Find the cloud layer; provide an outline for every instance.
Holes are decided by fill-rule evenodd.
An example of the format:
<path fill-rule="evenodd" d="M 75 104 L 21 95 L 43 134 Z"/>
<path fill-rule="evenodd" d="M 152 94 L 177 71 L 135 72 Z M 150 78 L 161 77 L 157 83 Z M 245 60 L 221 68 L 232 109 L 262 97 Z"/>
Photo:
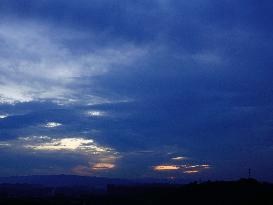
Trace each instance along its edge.
<path fill-rule="evenodd" d="M 97 46 L 94 38 L 90 38 L 83 33 L 69 30 L 52 28 L 48 26 L 42 26 L 35 23 L 23 21 L 9 24 L 3 23 L 0 24 L 0 37 L 1 47 L 0 70 L 1 74 L 0 83 L 0 94 L 2 103 L 11 103 L 50 100 L 57 102 L 73 102 L 80 98 L 77 92 L 82 92 L 81 87 L 84 83 L 84 79 L 91 79 L 109 72 L 113 72 L 121 67 L 130 65 L 145 54 L 145 50 L 125 42 L 118 45 L 109 45 L 101 47 Z M 74 48 L 70 47 L 62 42 L 69 41 L 76 41 L 74 40 L 82 41 L 83 46 L 88 45 L 85 51 L 81 52 Z M 89 93 L 81 98 L 88 98 Z M 89 80 L 88 85 L 93 84 Z"/>
<path fill-rule="evenodd" d="M 272 180 L 273 167 L 268 157 L 273 155 L 272 126 L 273 119 L 272 64 L 273 42 L 272 9 L 273 4 L 268 1 L 257 2 L 253 0 L 247 1 L 205 0 L 183 1 L 179 0 L 123 1 L 100 0 L 90 1 L 50 0 L 46 1 L 24 0 L 2 0 L 0 6 L 0 132 L 1 141 L 0 175 L 20 174 L 69 173 L 74 172 L 85 175 L 101 175 L 112 177 L 175 177 L 191 179 L 230 179 L 244 177 L 250 167 L 254 169 L 258 179 Z M 91 153 L 91 139 L 98 146 L 111 148 L 120 154 L 118 159 L 92 161 L 79 151 L 86 145 Z M 164 172 L 153 170 L 157 166 L 172 166 L 179 172 Z M 55 149 L 60 155 L 59 159 L 54 158 L 45 148 Z M 192 167 L 187 170 L 184 166 L 210 165 L 211 170 L 201 167 Z M 45 141 L 38 141 L 32 136 L 45 136 L 50 137 Z M 66 143 L 76 146 L 76 150 L 68 150 Z M 31 147 L 18 149 L 19 142 Z M 28 168 L 15 157 L 20 156 L 20 161 L 28 161 Z M 19 140 L 31 136 L 28 143 Z M 11 141 L 14 147 L 6 147 Z M 72 140 L 75 136 L 79 136 L 76 142 Z"/>

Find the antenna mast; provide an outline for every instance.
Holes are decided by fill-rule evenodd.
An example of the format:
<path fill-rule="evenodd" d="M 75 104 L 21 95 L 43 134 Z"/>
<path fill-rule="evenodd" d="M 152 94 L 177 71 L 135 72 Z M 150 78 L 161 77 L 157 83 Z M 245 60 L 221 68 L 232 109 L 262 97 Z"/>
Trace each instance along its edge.
<path fill-rule="evenodd" d="M 250 180 L 251 176 L 251 168 L 249 168 L 248 171 L 248 177 Z"/>

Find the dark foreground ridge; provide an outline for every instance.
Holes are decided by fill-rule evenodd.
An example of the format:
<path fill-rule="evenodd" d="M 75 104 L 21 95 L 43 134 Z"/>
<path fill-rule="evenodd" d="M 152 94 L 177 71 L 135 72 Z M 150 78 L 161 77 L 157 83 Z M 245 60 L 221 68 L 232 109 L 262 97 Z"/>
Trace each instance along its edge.
<path fill-rule="evenodd" d="M 37 205 L 84 205 L 126 205 L 137 204 L 141 205 L 160 204 L 183 204 L 188 205 L 192 204 L 227 205 L 253 205 L 273 205 L 273 184 L 265 183 L 261 183 L 253 179 L 242 179 L 238 181 L 224 181 L 197 183 L 192 183 L 184 185 L 174 184 L 140 184 L 120 183 L 107 185 L 106 191 L 99 191 L 90 185 L 86 186 L 51 186 L 28 184 L 9 184 L 5 183 L 0 185 L 0 205 L 18 204 Z"/>

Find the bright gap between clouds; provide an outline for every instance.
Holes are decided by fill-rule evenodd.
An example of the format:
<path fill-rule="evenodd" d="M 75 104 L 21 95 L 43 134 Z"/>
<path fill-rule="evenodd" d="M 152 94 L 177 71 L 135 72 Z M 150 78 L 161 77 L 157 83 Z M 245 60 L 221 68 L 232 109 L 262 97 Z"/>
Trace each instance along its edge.
<path fill-rule="evenodd" d="M 87 114 L 89 117 L 99 117 L 106 116 L 106 112 L 95 110 L 93 111 L 88 111 Z"/>
<path fill-rule="evenodd" d="M 62 126 L 62 124 L 57 122 L 49 122 L 45 124 L 44 127 L 47 128 L 53 128 Z"/>
<path fill-rule="evenodd" d="M 41 136 L 39 137 L 36 136 L 32 137 L 20 138 L 20 141 L 24 142 L 23 147 L 30 149 L 44 151 L 73 151 L 90 154 L 93 154 L 108 153 L 112 151 L 112 149 L 108 147 L 104 147 L 96 144 L 93 139 L 79 138 L 81 137 L 75 138 L 52 138 L 45 136 Z"/>
<path fill-rule="evenodd" d="M 10 115 L 5 114 L 1 114 L 3 115 L 0 115 L 0 119 L 4 119 L 8 117 Z"/>
<path fill-rule="evenodd" d="M 175 161 L 180 161 L 188 159 L 186 158 L 188 157 L 179 156 L 177 157 L 170 158 Z"/>
<path fill-rule="evenodd" d="M 62 154 L 73 155 L 82 155 L 83 165 L 77 165 L 76 167 L 72 167 L 72 173 L 80 174 L 79 170 L 82 170 L 78 167 L 83 167 L 90 175 L 93 171 L 97 171 L 114 168 L 116 161 L 120 158 L 120 154 L 112 148 L 106 146 L 102 146 L 98 144 L 92 139 L 80 137 L 71 137 L 55 138 L 47 136 L 32 136 L 28 137 L 20 137 L 16 139 L 12 140 L 4 141 L 0 141 L 0 148 L 3 149 L 15 151 L 16 150 L 20 153 L 31 153 L 35 154 L 38 152 L 45 156 L 48 154 L 56 154 L 56 152 L 61 152 Z"/>

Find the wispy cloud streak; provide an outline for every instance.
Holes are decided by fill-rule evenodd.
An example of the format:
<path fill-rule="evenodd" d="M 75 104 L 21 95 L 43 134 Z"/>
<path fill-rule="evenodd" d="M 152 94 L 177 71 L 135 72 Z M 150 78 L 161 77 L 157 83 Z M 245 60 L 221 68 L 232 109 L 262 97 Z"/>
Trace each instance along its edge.
<path fill-rule="evenodd" d="M 49 100 L 57 102 L 73 102 L 90 97 L 91 104 L 93 98 L 90 92 L 85 96 L 79 96 L 78 94 L 81 89 L 81 85 L 84 79 L 106 74 L 107 73 L 119 67 L 130 65 L 143 56 L 145 49 L 133 45 L 125 42 L 119 45 L 112 45 L 100 46 L 96 45 L 96 39 L 90 38 L 84 33 L 78 33 L 72 30 L 67 30 L 55 29 L 45 25 L 41 26 L 35 23 L 16 22 L 18 23 L 5 24 L 1 22 L 0 27 L 0 40 L 1 44 L 0 49 L 0 103 L 11 103 L 37 101 Z M 78 51 L 69 47 L 64 41 L 73 41 L 75 38 L 84 42 L 90 48 L 83 52 Z M 93 81 L 89 80 L 89 84 Z M 98 98 L 95 98 L 96 103 Z"/>

